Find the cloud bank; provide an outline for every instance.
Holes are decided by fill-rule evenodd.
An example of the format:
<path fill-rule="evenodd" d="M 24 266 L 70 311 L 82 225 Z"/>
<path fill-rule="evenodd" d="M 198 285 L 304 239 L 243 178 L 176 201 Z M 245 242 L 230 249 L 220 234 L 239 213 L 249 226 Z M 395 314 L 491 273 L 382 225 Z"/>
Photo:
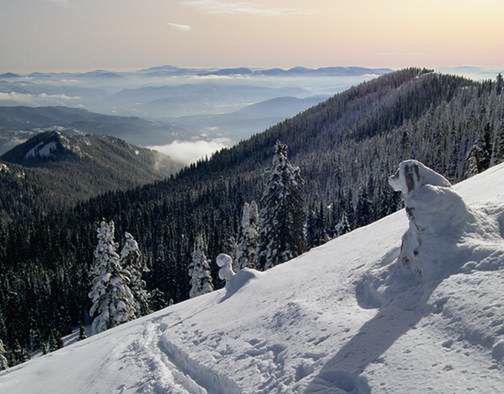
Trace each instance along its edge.
<path fill-rule="evenodd" d="M 208 141 L 204 140 L 192 141 L 182 141 L 176 140 L 168 145 L 149 146 L 148 148 L 161 152 L 169 156 L 174 160 L 185 164 L 189 164 L 195 162 L 199 159 L 204 158 L 205 156 L 209 157 L 214 153 L 230 145 L 230 140 L 224 138 L 221 138 Z"/>
<path fill-rule="evenodd" d="M 175 31 L 186 32 L 190 31 L 191 30 L 191 26 L 183 24 L 174 23 L 168 22 L 167 24 L 170 29 Z"/>
<path fill-rule="evenodd" d="M 80 100 L 80 97 L 76 96 L 70 96 L 63 94 L 46 94 L 48 93 L 35 94 L 12 92 L 0 92 L 0 104 L 7 102 L 17 103 L 21 104 L 42 105 L 51 105 L 62 104 L 70 102 L 74 102 Z"/>
<path fill-rule="evenodd" d="M 236 1 L 214 0 L 184 0 L 181 4 L 197 9 L 202 12 L 210 14 L 221 15 L 231 15 L 242 14 L 255 15 L 270 16 L 293 15 L 303 15 L 307 13 L 307 11 L 293 8 L 274 8 L 261 6 L 249 1 Z"/>

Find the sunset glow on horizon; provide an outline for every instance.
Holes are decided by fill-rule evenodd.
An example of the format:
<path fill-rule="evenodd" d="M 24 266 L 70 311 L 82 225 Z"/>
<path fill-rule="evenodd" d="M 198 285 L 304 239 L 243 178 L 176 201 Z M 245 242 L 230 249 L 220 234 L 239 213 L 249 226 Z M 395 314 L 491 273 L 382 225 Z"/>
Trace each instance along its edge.
<path fill-rule="evenodd" d="M 0 0 L 0 49 L 1 53 L 0 70 L 18 72 L 71 70 L 136 68 L 162 64 L 185 66 L 235 66 L 242 65 L 262 67 L 303 65 L 310 66 L 354 65 L 384 67 L 477 65 L 486 66 L 504 66 L 504 2 L 497 0 L 387 0 L 383 1 L 363 0 L 146 0 Z"/>

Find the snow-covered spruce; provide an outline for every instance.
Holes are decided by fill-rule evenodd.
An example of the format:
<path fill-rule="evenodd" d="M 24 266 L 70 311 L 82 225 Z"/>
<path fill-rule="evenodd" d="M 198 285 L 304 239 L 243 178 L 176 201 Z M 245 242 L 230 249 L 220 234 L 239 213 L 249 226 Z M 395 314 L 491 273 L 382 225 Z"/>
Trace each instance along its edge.
<path fill-rule="evenodd" d="M 9 367 L 7 359 L 5 356 L 6 356 L 6 350 L 1 339 L 0 340 L 0 371 L 8 368 Z"/>
<path fill-rule="evenodd" d="M 305 220 L 304 203 L 301 191 L 304 182 L 300 174 L 300 169 L 289 162 L 287 155 L 287 145 L 276 142 L 273 162 L 261 201 L 261 229 L 258 253 L 259 263 L 263 269 L 268 269 L 300 255 L 305 250 L 304 233 L 303 229 Z"/>
<path fill-rule="evenodd" d="M 121 265 L 125 271 L 129 272 L 130 278 L 130 284 L 129 286 L 136 303 L 136 309 L 135 314 L 137 317 L 146 315 L 150 313 L 149 302 L 149 295 L 146 289 L 146 283 L 143 279 L 143 274 L 149 271 L 148 270 L 146 262 L 141 253 L 137 242 L 130 233 L 126 232 L 125 235 L 125 242 L 121 252 Z"/>
<path fill-rule="evenodd" d="M 225 281 L 227 286 L 235 274 L 232 267 L 233 263 L 233 259 L 229 255 L 222 253 L 216 257 L 216 263 L 220 269 L 218 274 L 220 279 Z"/>
<path fill-rule="evenodd" d="M 253 201 L 250 203 L 245 203 L 243 207 L 241 222 L 241 228 L 240 239 L 234 268 L 238 270 L 245 268 L 250 268 L 257 269 L 257 251 L 259 235 L 259 217 L 257 203 Z"/>
<path fill-rule="evenodd" d="M 93 304 L 89 314 L 93 317 L 92 328 L 93 333 L 98 333 L 136 318 L 136 303 L 132 293 L 129 287 L 130 279 L 130 273 L 122 268 L 120 264 L 120 257 L 117 252 L 118 245 L 114 240 L 114 236 L 115 226 L 113 221 L 107 223 L 103 221 L 99 225 L 97 232 L 98 243 L 94 254 L 95 262 L 92 271 L 93 276 L 92 289 L 89 296 Z"/>
<path fill-rule="evenodd" d="M 335 229 L 336 236 L 340 236 L 345 234 L 351 231 L 351 227 L 349 222 L 347 213 L 344 210 L 341 215 L 341 217 Z"/>
<path fill-rule="evenodd" d="M 203 237 L 200 233 L 195 240 L 192 255 L 192 260 L 189 266 L 189 272 L 191 288 L 190 291 L 190 298 L 196 297 L 210 292 L 214 290 L 210 270 L 209 261 L 206 256 L 206 243 Z"/>

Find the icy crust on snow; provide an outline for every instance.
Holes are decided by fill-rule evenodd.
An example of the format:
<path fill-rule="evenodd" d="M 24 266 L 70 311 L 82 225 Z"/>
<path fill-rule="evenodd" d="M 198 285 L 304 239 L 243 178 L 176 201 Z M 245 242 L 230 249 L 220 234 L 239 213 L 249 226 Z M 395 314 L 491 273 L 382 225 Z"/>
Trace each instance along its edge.
<path fill-rule="evenodd" d="M 411 227 L 405 210 L 354 231 L 264 273 L 244 269 L 231 278 L 227 288 L 203 295 L 110 330 L 0 374 L 0 392 L 13 393 L 223 393 L 399 393 L 502 393 L 504 389 L 504 299 L 503 241 L 504 165 L 500 165 L 459 185 L 427 187 L 411 199 L 418 223 L 429 224 L 428 230 L 418 233 L 421 244 L 410 249 L 418 252 L 407 265 L 401 259 L 401 238 Z M 442 208 L 421 202 L 425 196 L 439 199 Z M 461 200 L 456 204 L 442 204 L 444 198 Z M 424 215 L 431 215 L 432 220 L 424 222 Z M 443 214 L 448 220 L 438 220 Z"/>

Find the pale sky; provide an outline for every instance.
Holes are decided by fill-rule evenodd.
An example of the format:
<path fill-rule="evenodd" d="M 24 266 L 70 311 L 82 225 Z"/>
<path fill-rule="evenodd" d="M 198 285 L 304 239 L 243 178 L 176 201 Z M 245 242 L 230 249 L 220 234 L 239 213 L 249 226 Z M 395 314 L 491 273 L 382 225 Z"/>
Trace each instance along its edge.
<path fill-rule="evenodd" d="M 399 67 L 412 65 L 425 66 L 444 66 L 465 65 L 504 66 L 504 0 L 0 0 L 0 70 L 17 72 L 104 69 L 130 69 L 165 64 L 184 66 L 322 66 L 350 65 Z"/>

